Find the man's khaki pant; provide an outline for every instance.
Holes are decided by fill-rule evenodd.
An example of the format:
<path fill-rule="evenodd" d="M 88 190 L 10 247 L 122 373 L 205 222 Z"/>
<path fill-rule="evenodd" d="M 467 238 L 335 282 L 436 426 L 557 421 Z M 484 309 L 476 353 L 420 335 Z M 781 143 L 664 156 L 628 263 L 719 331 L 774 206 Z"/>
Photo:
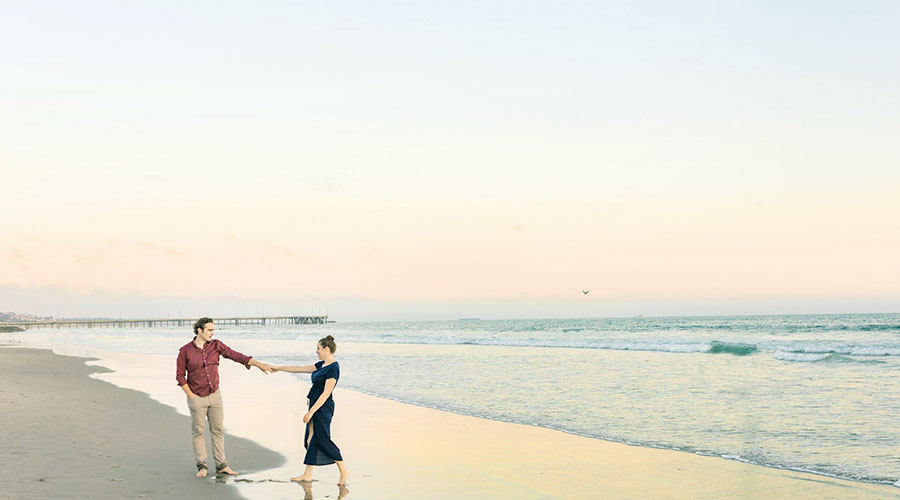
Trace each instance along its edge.
<path fill-rule="evenodd" d="M 192 440 L 196 463 L 198 469 L 207 469 L 207 454 L 204 436 L 204 429 L 208 418 L 210 432 L 212 437 L 213 453 L 217 471 L 227 467 L 225 452 L 223 427 L 224 415 L 221 392 L 217 391 L 207 396 L 188 398 L 188 406 L 190 410 L 192 423 Z"/>

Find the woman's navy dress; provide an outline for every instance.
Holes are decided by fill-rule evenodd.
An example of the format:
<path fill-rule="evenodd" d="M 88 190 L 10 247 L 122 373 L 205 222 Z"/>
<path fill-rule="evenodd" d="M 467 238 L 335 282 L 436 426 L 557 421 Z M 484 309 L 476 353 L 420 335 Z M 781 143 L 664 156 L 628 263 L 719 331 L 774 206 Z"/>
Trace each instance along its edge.
<path fill-rule="evenodd" d="M 311 421 L 313 425 L 313 433 L 311 441 L 309 435 L 310 429 L 307 424 L 304 441 L 307 450 L 304 461 L 305 465 L 327 465 L 343 460 L 340 451 L 331 439 L 330 427 L 334 412 L 334 402 L 331 394 L 322 406 L 314 413 Z M 320 361 L 315 364 L 316 370 L 311 374 L 312 386 L 308 394 L 308 404 L 310 409 L 324 392 L 326 380 L 332 378 L 337 382 L 340 375 L 340 368 L 336 361 L 327 366 L 323 366 L 324 361 Z"/>

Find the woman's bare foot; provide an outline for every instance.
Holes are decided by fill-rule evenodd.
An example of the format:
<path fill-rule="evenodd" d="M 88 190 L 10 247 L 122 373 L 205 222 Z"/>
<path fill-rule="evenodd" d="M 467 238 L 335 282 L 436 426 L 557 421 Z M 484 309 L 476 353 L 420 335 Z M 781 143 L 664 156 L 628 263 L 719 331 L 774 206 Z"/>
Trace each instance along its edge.
<path fill-rule="evenodd" d="M 310 482 L 313 480 L 311 475 L 303 474 L 303 475 L 290 478 L 291 481 L 296 482 Z"/>
<path fill-rule="evenodd" d="M 350 473 L 346 470 L 345 472 L 341 474 L 338 483 L 337 481 L 337 485 L 341 486 L 346 485 L 349 478 Z"/>
<path fill-rule="evenodd" d="M 206 477 L 207 473 L 207 469 L 199 469 L 197 473 L 196 472 L 196 477 L 201 478 L 202 478 Z"/>
<path fill-rule="evenodd" d="M 225 468 L 218 470 L 217 469 L 217 474 L 234 475 L 238 475 L 238 472 L 234 471 L 230 467 L 226 466 Z"/>

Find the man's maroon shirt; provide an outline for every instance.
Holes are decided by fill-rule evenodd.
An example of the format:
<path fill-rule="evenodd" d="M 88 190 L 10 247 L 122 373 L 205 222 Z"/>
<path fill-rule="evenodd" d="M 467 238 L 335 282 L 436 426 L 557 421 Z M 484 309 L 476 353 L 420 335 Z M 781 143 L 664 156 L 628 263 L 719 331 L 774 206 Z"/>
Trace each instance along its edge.
<path fill-rule="evenodd" d="M 191 391 L 198 396 L 206 396 L 217 391 L 219 387 L 219 380 L 218 367 L 220 355 L 244 365 L 249 369 L 251 357 L 245 355 L 230 348 L 218 340 L 213 340 L 205 344 L 202 350 L 196 346 L 193 340 L 179 349 L 176 366 L 176 383 L 181 386 L 187 383 Z"/>

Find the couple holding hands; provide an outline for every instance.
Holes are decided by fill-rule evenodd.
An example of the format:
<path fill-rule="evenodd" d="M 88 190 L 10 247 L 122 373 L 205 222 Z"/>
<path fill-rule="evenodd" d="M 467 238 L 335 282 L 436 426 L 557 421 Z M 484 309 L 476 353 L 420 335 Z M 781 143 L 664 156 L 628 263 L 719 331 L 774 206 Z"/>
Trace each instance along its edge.
<path fill-rule="evenodd" d="M 236 475 L 226 462 L 223 425 L 224 414 L 219 385 L 218 367 L 220 356 L 230 359 L 246 366 L 248 371 L 252 365 L 266 373 L 281 371 L 292 373 L 311 373 L 312 386 L 307 396 L 309 409 L 302 419 L 306 425 L 304 443 L 306 451 L 304 462 L 306 469 L 302 475 L 290 478 L 292 481 L 305 482 L 312 481 L 313 466 L 336 464 L 340 472 L 339 485 L 346 485 L 349 475 L 339 449 L 331 439 L 330 427 L 334 411 L 332 394 L 340 375 L 340 367 L 334 356 L 336 345 L 331 335 L 317 341 L 316 350 L 319 361 L 313 365 L 301 366 L 273 366 L 256 360 L 230 348 L 218 340 L 213 340 L 215 325 L 211 318 L 203 317 L 194 324 L 194 339 L 179 349 L 176 365 L 176 381 L 186 394 L 192 422 L 192 439 L 197 469 L 196 477 L 205 477 L 207 473 L 207 456 L 204 430 L 207 419 L 212 437 L 213 451 L 217 474 Z"/>

